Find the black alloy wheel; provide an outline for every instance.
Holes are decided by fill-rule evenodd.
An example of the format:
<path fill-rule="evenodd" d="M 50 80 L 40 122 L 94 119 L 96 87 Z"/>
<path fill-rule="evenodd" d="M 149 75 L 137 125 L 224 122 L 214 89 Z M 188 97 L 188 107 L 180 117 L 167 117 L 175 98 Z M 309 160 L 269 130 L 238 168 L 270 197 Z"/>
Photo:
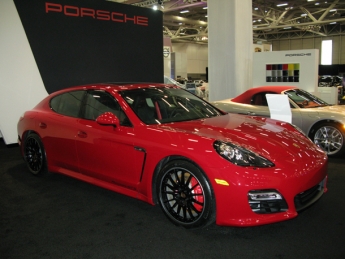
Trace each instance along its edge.
<path fill-rule="evenodd" d="M 158 178 L 157 192 L 159 199 L 160 206 L 168 218 L 175 224 L 187 228 L 191 228 L 209 225 L 215 221 L 215 203 L 212 192 L 211 186 L 205 176 L 198 167 L 193 164 L 183 160 L 177 160 L 168 163 L 161 171 Z"/>
<path fill-rule="evenodd" d="M 47 168 L 45 151 L 41 140 L 37 134 L 31 133 L 26 137 L 24 145 L 24 159 L 31 173 L 35 175 L 42 175 L 47 173 Z"/>

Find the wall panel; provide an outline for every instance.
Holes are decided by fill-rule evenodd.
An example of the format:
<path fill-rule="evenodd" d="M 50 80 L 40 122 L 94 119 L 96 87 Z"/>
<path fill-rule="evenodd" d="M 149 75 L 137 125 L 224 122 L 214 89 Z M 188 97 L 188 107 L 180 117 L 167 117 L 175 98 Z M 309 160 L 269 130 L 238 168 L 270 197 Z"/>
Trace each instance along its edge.
<path fill-rule="evenodd" d="M 292 39 L 294 40 L 290 40 L 290 49 L 293 50 L 299 50 L 303 49 L 302 39 Z"/>
<path fill-rule="evenodd" d="M 322 40 L 330 39 L 333 40 L 333 49 L 332 60 L 333 64 L 345 64 L 345 35 L 339 35 L 341 36 L 323 37 L 318 37 L 302 39 L 288 39 L 276 40 L 272 41 L 272 51 L 281 51 L 305 49 L 319 49 L 319 62 L 321 62 L 321 44 Z"/>
<path fill-rule="evenodd" d="M 334 37 L 332 37 L 332 64 L 340 64 L 340 48 L 339 50 L 340 37 L 338 36 Z"/>
<path fill-rule="evenodd" d="M 339 46 L 340 50 L 343 50 L 341 51 L 340 52 L 340 64 L 345 64 L 345 36 L 341 36 L 343 37 L 340 37 L 340 42 Z"/>
<path fill-rule="evenodd" d="M 208 65 L 208 46 L 206 45 L 179 43 L 173 43 L 173 52 L 175 52 L 177 56 L 177 61 L 176 65 L 177 75 L 182 75 L 180 76 L 185 77 L 189 74 L 205 74 L 206 68 Z"/>
<path fill-rule="evenodd" d="M 314 43 L 314 38 L 309 38 L 307 39 L 302 39 L 302 49 L 313 49 L 315 48 Z"/>
<path fill-rule="evenodd" d="M 280 41 L 279 44 L 279 49 L 276 50 L 282 51 L 287 50 L 291 50 L 290 47 L 290 40 L 283 40 L 285 41 Z"/>

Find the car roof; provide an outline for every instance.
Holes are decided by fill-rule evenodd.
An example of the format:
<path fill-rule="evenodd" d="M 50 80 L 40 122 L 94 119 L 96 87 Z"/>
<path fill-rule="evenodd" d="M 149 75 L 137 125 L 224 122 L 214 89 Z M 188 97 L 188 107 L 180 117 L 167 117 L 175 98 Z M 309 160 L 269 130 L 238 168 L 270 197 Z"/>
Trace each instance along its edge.
<path fill-rule="evenodd" d="M 167 88 L 165 87 L 174 88 L 178 88 L 177 86 L 170 84 L 159 83 L 135 82 L 105 82 L 103 83 L 98 83 L 82 85 L 65 88 L 55 92 L 54 94 L 57 94 L 61 92 L 72 91 L 83 89 L 107 89 L 112 88 L 110 89 L 116 91 L 129 90 L 135 89 L 150 88 Z"/>
<path fill-rule="evenodd" d="M 297 87 L 293 86 L 258 86 L 260 87 L 256 87 L 249 89 L 243 93 L 232 99 L 230 100 L 233 102 L 243 103 L 247 103 L 250 104 L 251 102 L 252 97 L 256 94 L 263 92 L 269 92 L 279 94 L 284 91 L 286 90 L 293 89 L 297 89 Z"/>

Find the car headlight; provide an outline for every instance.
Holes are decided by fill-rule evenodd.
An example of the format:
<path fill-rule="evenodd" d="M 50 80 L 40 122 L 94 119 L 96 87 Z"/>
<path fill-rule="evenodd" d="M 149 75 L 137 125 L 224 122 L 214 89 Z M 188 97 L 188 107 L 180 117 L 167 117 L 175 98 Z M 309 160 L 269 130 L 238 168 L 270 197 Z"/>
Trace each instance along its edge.
<path fill-rule="evenodd" d="M 274 166 L 274 163 L 261 156 L 239 146 L 232 144 L 228 142 L 218 141 L 214 142 L 214 147 L 218 153 L 218 154 L 232 163 L 241 166 L 264 167 L 270 167 Z"/>

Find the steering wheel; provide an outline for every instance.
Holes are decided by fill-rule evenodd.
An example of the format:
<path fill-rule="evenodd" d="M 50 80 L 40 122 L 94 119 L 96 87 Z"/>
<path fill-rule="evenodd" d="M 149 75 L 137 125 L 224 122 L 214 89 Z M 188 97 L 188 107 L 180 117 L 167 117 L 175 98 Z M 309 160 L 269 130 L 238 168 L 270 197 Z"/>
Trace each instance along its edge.
<path fill-rule="evenodd" d="M 180 111 L 180 109 L 174 109 L 170 114 L 170 116 L 171 118 L 176 117 L 182 116 L 182 115 Z"/>

